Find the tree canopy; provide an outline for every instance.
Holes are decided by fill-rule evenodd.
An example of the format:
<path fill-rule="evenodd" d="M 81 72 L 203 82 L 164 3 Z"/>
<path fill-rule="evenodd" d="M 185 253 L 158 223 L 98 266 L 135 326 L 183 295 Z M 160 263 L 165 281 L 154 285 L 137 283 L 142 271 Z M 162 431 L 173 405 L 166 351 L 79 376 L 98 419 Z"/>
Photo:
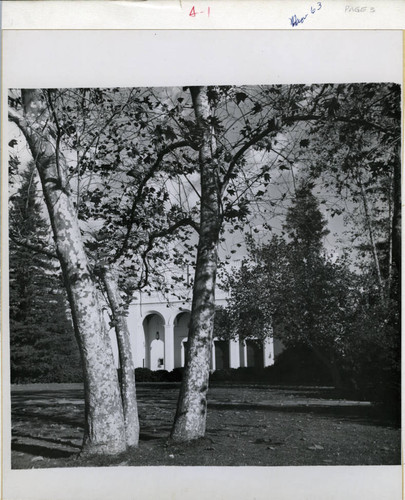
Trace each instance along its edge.
<path fill-rule="evenodd" d="M 11 137 L 11 188 L 18 191 L 23 169 L 21 146 L 23 136 L 30 150 L 40 178 L 54 243 L 38 231 L 21 239 L 14 225 L 17 244 L 59 258 L 85 371 L 85 383 L 94 390 L 86 392 L 88 410 L 101 408 L 110 417 L 107 406 L 117 406 L 116 419 L 124 418 L 128 437 L 129 401 L 135 398 L 126 310 L 135 289 L 179 293 L 179 285 L 187 282 L 185 266 L 194 267 L 192 310 L 186 369 L 172 436 L 183 441 L 203 436 L 205 429 L 206 399 L 215 313 L 215 290 L 218 266 L 239 256 L 247 244 L 250 254 L 230 282 L 234 312 L 232 330 L 244 338 L 254 335 L 265 337 L 276 328 L 286 344 L 306 343 L 332 368 L 346 360 L 353 344 L 354 326 L 363 316 L 396 332 L 400 277 L 400 137 L 399 86 L 392 84 L 325 84 L 321 85 L 209 86 L 174 88 L 96 89 L 60 89 L 11 91 L 8 117 L 21 132 Z M 128 376 L 121 388 L 124 404 L 123 414 L 119 407 L 116 384 L 102 310 L 107 302 L 119 344 L 121 362 Z M 334 216 L 351 231 L 349 244 L 334 249 L 333 256 L 326 255 L 323 239 Z M 94 394 L 100 395 L 108 385 L 109 403 L 89 403 Z M 117 448 L 122 450 L 122 428 L 116 428 Z M 223 252 L 233 234 L 237 244 Z M 379 321 L 370 307 L 376 303 Z M 89 317 L 97 332 L 92 334 Z M 97 421 L 102 435 L 102 418 Z M 122 388 L 132 387 L 131 395 Z M 260 290 L 261 301 L 254 300 Z"/>

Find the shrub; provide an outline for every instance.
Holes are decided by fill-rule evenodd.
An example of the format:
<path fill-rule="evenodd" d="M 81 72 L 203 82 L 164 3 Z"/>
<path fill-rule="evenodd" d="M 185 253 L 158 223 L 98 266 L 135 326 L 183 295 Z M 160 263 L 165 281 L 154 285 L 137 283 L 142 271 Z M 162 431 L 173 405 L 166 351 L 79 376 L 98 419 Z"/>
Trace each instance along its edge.
<path fill-rule="evenodd" d="M 176 368 L 170 372 L 166 370 L 159 370 L 153 371 L 147 368 L 135 368 L 135 376 L 136 382 L 178 382 L 182 380 L 183 368 Z"/>
<path fill-rule="evenodd" d="M 146 368 L 136 368 L 135 371 L 135 380 L 138 382 L 151 382 L 153 377 L 152 374 L 153 373 L 150 369 Z"/>
<path fill-rule="evenodd" d="M 278 356 L 277 360 L 273 366 L 265 368 L 265 377 L 270 383 L 285 384 L 303 384 L 331 385 L 332 381 L 329 371 L 310 349 L 304 346 L 295 346 L 297 347 L 287 349 Z"/>
<path fill-rule="evenodd" d="M 172 382 L 178 382 L 182 381 L 183 378 L 184 368 L 180 367 L 176 368 L 174 368 L 167 376 L 167 381 Z"/>
<path fill-rule="evenodd" d="M 219 369 L 210 374 L 210 381 L 217 382 L 227 381 L 231 381 L 233 377 L 232 376 L 232 369 Z"/>
<path fill-rule="evenodd" d="M 168 381 L 169 372 L 166 370 L 157 370 L 152 372 L 152 381 L 157 382 L 164 382 Z"/>

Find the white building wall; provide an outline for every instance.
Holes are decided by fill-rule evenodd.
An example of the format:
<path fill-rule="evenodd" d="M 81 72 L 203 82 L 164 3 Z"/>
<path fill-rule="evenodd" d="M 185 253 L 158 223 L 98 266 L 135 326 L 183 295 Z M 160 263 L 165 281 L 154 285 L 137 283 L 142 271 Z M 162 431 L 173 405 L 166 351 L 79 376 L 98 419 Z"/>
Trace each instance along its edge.
<path fill-rule="evenodd" d="M 264 364 L 265 368 L 266 366 L 270 366 L 274 364 L 274 353 L 273 338 L 268 338 L 264 340 L 263 345 Z"/>
<path fill-rule="evenodd" d="M 229 354 L 230 362 L 230 368 L 237 368 L 241 366 L 240 359 L 240 349 L 239 347 L 240 345 L 239 341 L 234 340 L 230 340 L 229 344 L 230 356 Z"/>
<path fill-rule="evenodd" d="M 128 316 L 128 323 L 133 359 L 135 367 L 147 367 L 153 370 L 164 369 L 170 371 L 177 367 L 184 366 L 185 360 L 185 353 L 184 344 L 187 340 L 191 307 L 191 301 L 182 301 L 174 297 L 168 300 L 156 294 L 149 296 L 145 294 L 139 294 L 129 307 Z M 247 367 L 247 359 L 246 344 L 232 339 L 229 343 L 229 368 Z M 274 362 L 274 346 L 273 339 L 269 339 L 264 342 L 263 349 L 263 366 L 271 366 Z M 114 330 L 110 332 L 114 356 L 117 367 L 119 366 L 117 345 Z M 220 292 L 216 300 L 216 305 L 226 306 L 226 296 Z M 211 369 L 215 371 L 215 355 L 211 361 Z M 163 359 L 163 363 L 159 362 Z"/>

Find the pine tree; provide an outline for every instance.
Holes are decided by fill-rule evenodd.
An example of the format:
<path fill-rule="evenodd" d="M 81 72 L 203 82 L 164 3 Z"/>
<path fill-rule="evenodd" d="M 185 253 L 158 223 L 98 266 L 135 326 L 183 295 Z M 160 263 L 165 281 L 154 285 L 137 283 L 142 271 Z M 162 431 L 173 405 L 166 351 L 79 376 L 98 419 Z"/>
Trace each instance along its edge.
<path fill-rule="evenodd" d="M 11 377 L 12 383 L 27 382 L 67 382 L 80 381 L 82 377 L 80 358 L 71 323 L 68 313 L 66 297 L 63 291 L 61 273 L 55 262 L 49 257 L 32 249 L 49 239 L 48 225 L 42 214 L 41 206 L 37 199 L 34 169 L 30 166 L 23 175 L 21 186 L 15 195 L 10 198 L 10 335 Z"/>
<path fill-rule="evenodd" d="M 288 210 L 284 227 L 294 246 L 307 254 L 314 254 L 319 255 L 323 247 L 323 239 L 329 232 L 326 228 L 327 223 L 323 215 L 319 209 L 319 204 L 311 189 L 312 185 L 303 183 L 296 191 L 293 203 Z"/>
<path fill-rule="evenodd" d="M 265 336 L 273 333 L 288 348 L 310 350 L 328 370 L 335 385 L 339 387 L 342 383 L 337 361 L 344 349 L 343 328 L 346 315 L 350 315 L 349 285 L 351 277 L 349 270 L 342 264 L 332 263 L 324 256 L 323 238 L 328 231 L 316 197 L 312 194 L 311 185 L 302 185 L 297 191 L 294 199 L 287 212 L 284 229 L 289 241 L 275 235 L 267 244 L 258 245 L 251 241 L 251 262 L 242 267 L 239 273 L 230 280 L 231 298 L 229 302 L 230 317 L 236 318 L 236 333 L 243 339 L 251 332 L 263 332 Z"/>

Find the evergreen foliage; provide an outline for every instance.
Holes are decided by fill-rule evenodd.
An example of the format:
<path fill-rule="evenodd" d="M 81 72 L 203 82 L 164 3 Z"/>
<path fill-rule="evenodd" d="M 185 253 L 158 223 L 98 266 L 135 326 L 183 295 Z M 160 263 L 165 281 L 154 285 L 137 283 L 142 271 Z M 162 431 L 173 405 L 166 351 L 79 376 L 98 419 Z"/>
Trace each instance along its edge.
<path fill-rule="evenodd" d="M 217 323 L 221 330 L 243 339 L 258 335 L 263 337 L 274 335 L 281 340 L 287 349 L 311 352 L 329 372 L 331 379 L 336 387 L 354 390 L 358 396 L 374 399 L 390 399 L 390 405 L 399 402 L 398 396 L 400 368 L 398 339 L 399 319 L 398 307 L 395 301 L 382 302 L 373 275 L 373 269 L 360 273 L 353 272 L 345 259 L 328 260 L 323 249 L 323 238 L 327 233 L 326 224 L 316 199 L 308 186 L 302 186 L 288 211 L 284 228 L 289 241 L 275 235 L 267 244 L 259 245 L 250 240 L 250 256 L 235 275 L 229 278 L 231 297 L 227 311 L 221 311 L 221 321 Z"/>
<path fill-rule="evenodd" d="M 21 241 L 39 244 L 49 239 L 48 225 L 42 216 L 40 204 L 37 200 L 35 174 L 31 166 L 23 175 L 21 187 L 10 200 L 10 339 L 11 383 L 44 382 L 77 382 L 82 380 L 81 364 L 70 318 L 60 270 L 54 261 L 45 255 L 16 242 Z"/>

